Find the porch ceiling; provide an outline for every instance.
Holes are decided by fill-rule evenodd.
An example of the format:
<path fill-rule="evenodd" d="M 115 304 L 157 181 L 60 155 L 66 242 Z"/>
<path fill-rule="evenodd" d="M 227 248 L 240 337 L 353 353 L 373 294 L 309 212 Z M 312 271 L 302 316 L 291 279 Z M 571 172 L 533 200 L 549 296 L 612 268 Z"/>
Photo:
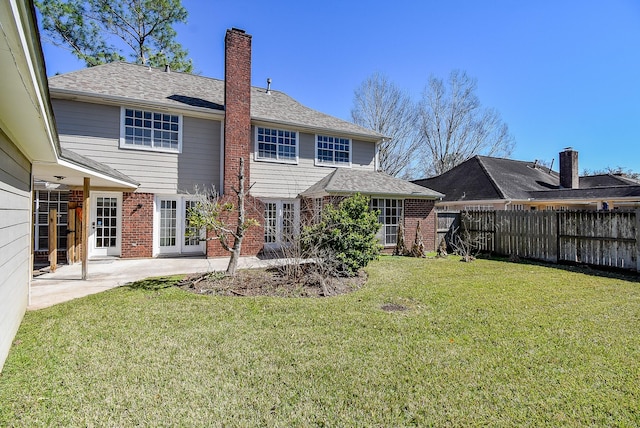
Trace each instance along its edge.
<path fill-rule="evenodd" d="M 54 184 L 55 185 L 59 184 L 69 187 L 82 187 L 84 182 L 84 177 L 90 178 L 90 184 L 92 188 L 108 188 L 128 190 L 137 188 L 138 184 L 132 179 L 121 173 L 106 166 L 74 154 L 78 159 L 69 160 L 69 156 L 58 159 L 57 163 L 49 163 L 37 162 L 33 164 L 33 173 L 34 179 Z M 63 155 L 69 155 L 69 152 L 63 152 Z M 84 162 L 78 162 L 78 160 L 84 160 Z"/>

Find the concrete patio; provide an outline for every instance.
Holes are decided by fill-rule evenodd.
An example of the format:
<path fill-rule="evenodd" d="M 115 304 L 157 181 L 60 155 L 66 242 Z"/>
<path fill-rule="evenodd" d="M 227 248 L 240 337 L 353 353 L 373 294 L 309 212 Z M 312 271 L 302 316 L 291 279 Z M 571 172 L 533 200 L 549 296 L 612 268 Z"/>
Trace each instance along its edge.
<path fill-rule="evenodd" d="M 85 281 L 81 280 L 81 263 L 59 266 L 55 273 L 49 272 L 32 278 L 28 310 L 41 309 L 74 299 L 97 293 L 135 281 L 150 277 L 186 273 L 191 273 L 226 270 L 229 258 L 208 259 L 203 257 L 183 257 L 178 258 L 130 259 L 109 258 L 94 260 L 90 260 L 87 267 L 88 277 Z M 274 259 L 260 259 L 256 257 L 242 257 L 239 262 L 239 268 L 244 269 L 271 266 L 277 264 L 280 260 Z"/>

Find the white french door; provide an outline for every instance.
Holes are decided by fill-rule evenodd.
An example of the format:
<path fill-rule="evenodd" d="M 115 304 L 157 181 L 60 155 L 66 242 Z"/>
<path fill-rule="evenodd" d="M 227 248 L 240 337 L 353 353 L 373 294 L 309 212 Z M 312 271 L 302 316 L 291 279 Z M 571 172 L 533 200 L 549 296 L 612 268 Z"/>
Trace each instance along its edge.
<path fill-rule="evenodd" d="M 121 217 L 122 193 L 91 193 L 91 217 L 89 257 L 114 256 L 120 256 L 121 252 Z"/>
<path fill-rule="evenodd" d="M 293 243 L 295 237 L 299 232 L 300 215 L 299 210 L 299 200 L 267 200 L 263 200 L 265 209 L 264 212 L 264 240 L 265 248 L 270 249 L 278 249 Z"/>
<path fill-rule="evenodd" d="M 178 196 L 158 196 L 156 199 L 156 206 L 154 220 L 154 248 L 156 254 L 203 254 L 205 250 L 205 242 L 199 239 L 203 234 L 195 234 L 193 228 L 189 227 L 187 219 L 188 209 L 195 203 L 186 197 Z"/>

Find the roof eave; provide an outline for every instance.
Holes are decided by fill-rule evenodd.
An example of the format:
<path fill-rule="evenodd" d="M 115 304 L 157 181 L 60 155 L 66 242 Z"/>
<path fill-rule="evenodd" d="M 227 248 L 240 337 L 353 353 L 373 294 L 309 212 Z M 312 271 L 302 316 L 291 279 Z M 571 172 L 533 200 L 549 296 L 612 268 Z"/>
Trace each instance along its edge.
<path fill-rule="evenodd" d="M 90 93 L 75 90 L 59 88 L 50 88 L 49 91 L 53 98 L 104 104 L 105 103 L 118 106 L 125 105 L 132 105 L 151 108 L 161 110 L 175 111 L 195 113 L 200 115 L 215 116 L 221 119 L 225 116 L 224 110 L 215 110 L 209 108 L 183 105 L 177 105 L 166 103 L 155 102 L 133 98 L 119 96 Z"/>
<path fill-rule="evenodd" d="M 363 141 L 378 142 L 383 140 L 385 136 L 359 133 L 349 131 L 337 130 L 333 128 L 314 127 L 296 123 L 252 116 L 252 122 L 257 125 L 277 125 L 308 131 L 311 133 L 316 133 L 320 132 L 325 133 L 329 133 L 335 135 L 346 136 Z"/>

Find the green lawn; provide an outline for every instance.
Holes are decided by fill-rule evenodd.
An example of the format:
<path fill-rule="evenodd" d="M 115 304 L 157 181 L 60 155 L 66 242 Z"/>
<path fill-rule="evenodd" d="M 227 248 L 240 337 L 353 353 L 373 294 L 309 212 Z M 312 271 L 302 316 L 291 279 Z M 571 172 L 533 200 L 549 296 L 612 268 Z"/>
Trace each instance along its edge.
<path fill-rule="evenodd" d="M 255 426 L 479 426 L 547 425 L 590 426 L 640 426 L 640 283 L 635 280 L 591 275 L 564 269 L 491 260 L 462 263 L 455 258 L 425 260 L 385 257 L 369 266 L 370 280 L 360 291 L 335 298 L 311 299 L 209 297 L 190 294 L 161 282 L 157 287 L 123 287 L 40 311 L 27 313 L 0 378 L 0 426 L 164 426 L 168 425 Z M 387 312 L 380 308 L 386 304 L 406 305 L 407 311 Z"/>

